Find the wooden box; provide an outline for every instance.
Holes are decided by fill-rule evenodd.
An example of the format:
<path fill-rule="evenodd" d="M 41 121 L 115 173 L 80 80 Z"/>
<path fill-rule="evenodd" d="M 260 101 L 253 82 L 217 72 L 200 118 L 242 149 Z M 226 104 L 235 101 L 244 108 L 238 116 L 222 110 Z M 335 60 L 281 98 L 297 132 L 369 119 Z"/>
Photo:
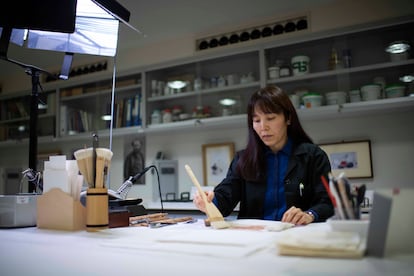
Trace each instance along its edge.
<path fill-rule="evenodd" d="M 40 228 L 62 230 L 72 231 L 83 230 L 86 228 L 86 209 L 79 201 L 75 201 L 70 195 L 57 188 L 53 188 L 37 198 L 37 227 Z"/>

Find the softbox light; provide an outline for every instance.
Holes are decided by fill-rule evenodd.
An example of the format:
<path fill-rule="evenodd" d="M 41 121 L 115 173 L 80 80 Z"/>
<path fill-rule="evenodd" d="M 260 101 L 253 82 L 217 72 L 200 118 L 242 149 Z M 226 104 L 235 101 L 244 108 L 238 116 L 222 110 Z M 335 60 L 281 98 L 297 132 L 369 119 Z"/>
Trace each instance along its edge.
<path fill-rule="evenodd" d="M 119 21 L 127 23 L 129 19 L 129 12 L 124 8 L 115 1 L 101 0 L 77 0 L 74 32 L 70 33 L 57 31 L 51 31 L 52 27 L 46 28 L 43 30 L 33 29 L 29 27 L 27 42 L 27 48 L 36 49 L 65 52 L 95 55 L 106 56 L 115 56 L 118 39 Z M 10 41 L 21 46 L 24 36 L 27 34 L 22 30 L 15 30 L 14 28 Z M 116 10 L 107 10 L 112 7 Z M 36 27 L 42 24 L 38 23 Z M 49 23 L 53 24 L 54 20 Z"/>
<path fill-rule="evenodd" d="M 0 8 L 0 58 L 18 65 L 24 68 L 26 73 L 32 75 L 32 89 L 30 113 L 30 134 L 29 157 L 29 168 L 36 171 L 37 153 L 37 114 L 39 75 L 47 72 L 33 65 L 28 65 L 21 61 L 10 59 L 7 55 L 9 43 L 13 43 L 33 49 L 65 52 L 60 78 L 67 79 L 69 74 L 71 64 L 74 53 L 104 56 L 115 56 L 117 47 L 119 22 L 124 23 L 136 32 L 141 33 L 129 24 L 130 12 L 115 0 L 12 0 Z M 34 184 L 29 188 L 29 192 L 34 191 Z"/>

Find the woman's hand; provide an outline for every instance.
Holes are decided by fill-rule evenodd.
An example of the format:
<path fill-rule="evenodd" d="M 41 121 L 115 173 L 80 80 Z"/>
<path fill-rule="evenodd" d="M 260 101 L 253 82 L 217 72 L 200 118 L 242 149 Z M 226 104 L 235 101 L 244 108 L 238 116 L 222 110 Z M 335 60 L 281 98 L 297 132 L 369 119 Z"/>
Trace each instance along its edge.
<path fill-rule="evenodd" d="M 204 202 L 201 196 L 197 190 L 193 199 L 193 202 L 198 209 L 203 212 L 206 213 L 205 203 Z M 212 201 L 214 197 L 214 192 L 212 191 L 206 191 L 205 194 L 207 197 L 208 202 L 212 202 Z"/>
<path fill-rule="evenodd" d="M 314 218 L 313 216 L 303 211 L 299 208 L 293 206 L 285 212 L 283 216 L 281 221 L 284 222 L 292 223 L 296 225 L 306 225 L 312 222 L 313 222 Z"/>

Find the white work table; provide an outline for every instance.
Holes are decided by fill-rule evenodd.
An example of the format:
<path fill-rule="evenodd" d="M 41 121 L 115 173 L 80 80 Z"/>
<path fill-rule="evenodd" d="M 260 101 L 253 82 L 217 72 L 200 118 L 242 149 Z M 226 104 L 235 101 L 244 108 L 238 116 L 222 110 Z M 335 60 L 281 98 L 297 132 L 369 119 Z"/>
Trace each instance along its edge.
<path fill-rule="evenodd" d="M 402 255 L 383 258 L 366 257 L 362 259 L 338 259 L 279 256 L 275 241 L 287 232 L 296 233 L 300 235 L 301 231 L 329 231 L 329 226 L 325 223 L 314 224 L 293 228 L 279 232 L 228 229 L 217 230 L 204 226 L 203 220 L 190 224 L 179 224 L 158 228 L 136 227 L 113 228 L 98 232 L 78 231 L 74 232 L 39 229 L 35 227 L 0 230 L 0 246 L 1 250 L 0 269 L 2 276 L 34 275 L 152 275 L 213 275 L 255 275 L 259 276 L 274 275 L 414 275 L 414 255 Z M 196 235 L 207 238 L 215 236 L 235 242 L 234 246 L 224 246 L 220 244 L 191 244 L 178 240 Z M 237 246 L 237 239 L 251 240 L 250 249 Z M 261 243 L 266 245 L 258 250 L 253 246 Z"/>

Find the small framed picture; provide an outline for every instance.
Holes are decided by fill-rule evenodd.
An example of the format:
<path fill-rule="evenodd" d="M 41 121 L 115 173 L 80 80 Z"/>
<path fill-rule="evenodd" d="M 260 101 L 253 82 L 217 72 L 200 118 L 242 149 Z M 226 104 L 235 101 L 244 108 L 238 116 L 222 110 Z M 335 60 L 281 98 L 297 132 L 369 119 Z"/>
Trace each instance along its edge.
<path fill-rule="evenodd" d="M 347 178 L 372 178 L 373 174 L 371 156 L 371 145 L 369 140 L 365 140 L 361 141 L 342 142 L 327 144 L 323 144 L 319 145 L 327 154 L 331 165 L 332 173 L 336 176 L 343 172 Z"/>
<path fill-rule="evenodd" d="M 123 167 L 123 176 L 124 180 L 125 180 L 132 176 L 135 176 L 143 171 L 145 167 L 145 137 L 139 136 L 132 136 L 125 139 L 126 143 L 125 142 L 124 147 L 125 157 Z M 140 184 L 145 185 L 145 177 L 143 174 L 141 177 L 135 180 L 134 184 Z"/>
<path fill-rule="evenodd" d="M 206 144 L 202 145 L 203 168 L 204 186 L 214 186 L 220 183 L 225 177 L 230 164 L 234 155 L 235 147 L 233 142 L 227 142 L 229 143 L 210 144 Z"/>

